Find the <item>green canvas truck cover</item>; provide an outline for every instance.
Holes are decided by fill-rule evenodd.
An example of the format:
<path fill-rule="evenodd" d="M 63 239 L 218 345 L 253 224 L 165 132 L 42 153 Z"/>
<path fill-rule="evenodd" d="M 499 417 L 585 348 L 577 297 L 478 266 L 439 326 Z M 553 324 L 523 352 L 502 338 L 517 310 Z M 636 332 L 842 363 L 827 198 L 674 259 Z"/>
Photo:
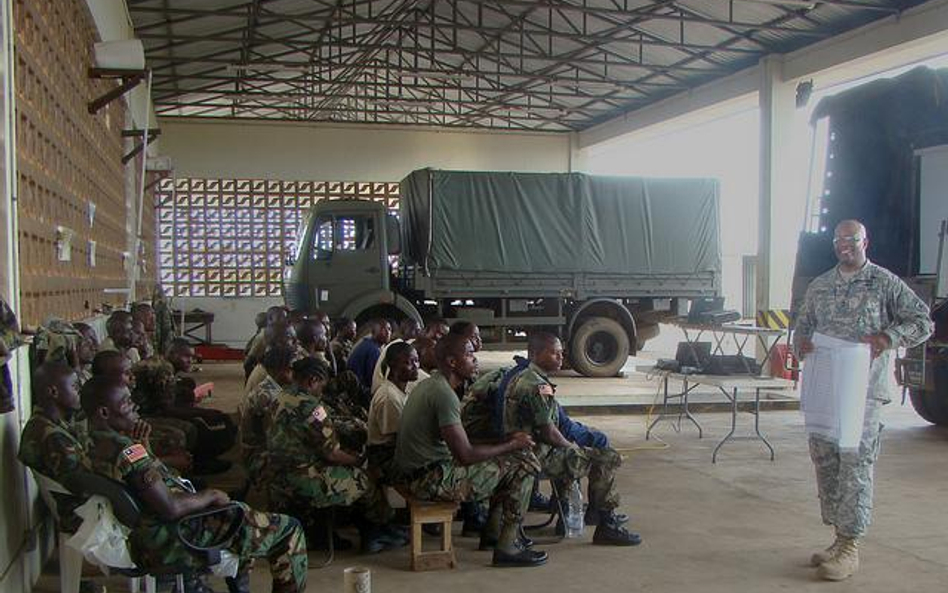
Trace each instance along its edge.
<path fill-rule="evenodd" d="M 719 184 L 712 179 L 668 179 L 590 175 L 574 173 L 466 172 L 425 169 L 413 172 L 400 183 L 400 213 L 404 255 L 429 275 L 441 270 L 461 272 L 550 273 L 601 273 L 670 274 L 720 272 L 721 260 L 719 229 Z"/>

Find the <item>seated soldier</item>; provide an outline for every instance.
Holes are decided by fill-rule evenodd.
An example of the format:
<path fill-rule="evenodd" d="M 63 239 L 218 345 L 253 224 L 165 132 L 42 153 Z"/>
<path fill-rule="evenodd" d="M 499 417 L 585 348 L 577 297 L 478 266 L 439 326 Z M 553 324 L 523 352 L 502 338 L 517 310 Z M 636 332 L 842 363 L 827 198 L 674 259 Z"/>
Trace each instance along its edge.
<path fill-rule="evenodd" d="M 181 405 L 177 393 L 180 384 L 177 373 L 190 371 L 193 349 L 184 338 L 174 338 L 165 357 L 151 357 L 133 366 L 135 399 L 146 417 L 170 418 L 192 424 L 197 434 L 195 447 L 194 472 L 198 474 L 210 474 L 224 472 L 230 467 L 230 463 L 217 458 L 232 447 L 236 440 L 236 427 L 228 415 L 218 410 L 191 405 Z M 189 397 L 193 402 L 193 380 Z"/>
<path fill-rule="evenodd" d="M 396 440 L 400 419 L 407 397 L 407 385 L 418 379 L 418 354 L 408 342 L 398 341 L 389 344 L 382 362 L 381 372 L 384 378 L 374 394 L 370 405 L 368 417 L 368 443 L 367 452 L 369 467 L 376 470 L 387 482 L 392 475 L 392 465 L 394 458 Z"/>
<path fill-rule="evenodd" d="M 295 350 L 287 346 L 276 345 L 265 352 L 261 364 L 267 374 L 241 404 L 239 411 L 239 438 L 243 460 L 251 480 L 258 482 L 264 477 L 262 473 L 266 465 L 266 437 L 269 421 L 278 396 L 291 382 L 291 365 L 295 356 Z"/>
<path fill-rule="evenodd" d="M 145 570 L 172 569 L 194 572 L 207 569 L 202 559 L 188 550 L 175 534 L 175 522 L 186 515 L 226 505 L 231 501 L 224 492 L 217 490 L 191 491 L 175 472 L 158 460 L 144 444 L 131 435 L 139 419 L 128 389 L 109 379 L 95 377 L 82 388 L 81 404 L 89 420 L 90 434 L 89 458 L 94 472 L 125 484 L 142 503 L 142 520 L 128 535 L 132 560 Z M 261 513 L 241 503 L 236 503 L 245 516 L 241 526 L 226 548 L 239 558 L 238 576 L 227 579 L 230 591 L 249 592 L 249 572 L 253 558 L 268 558 L 274 592 L 301 592 L 305 590 L 307 563 L 305 538 L 297 520 L 285 515 Z M 202 523 L 197 535 L 198 543 L 211 543 L 226 527 L 226 521 L 208 520 Z"/>
<path fill-rule="evenodd" d="M 407 543 L 403 536 L 384 526 L 390 512 L 379 487 L 362 468 L 362 458 L 343 448 L 336 432 L 331 414 L 321 402 L 320 395 L 328 380 L 328 369 L 323 362 L 313 358 L 305 358 L 294 362 L 292 367 L 293 381 L 291 386 L 283 390 L 278 397 L 266 435 L 268 473 L 268 492 L 271 504 L 281 509 L 312 508 L 323 509 L 336 506 L 356 506 L 354 520 L 359 531 L 363 553 L 376 553 L 386 548 Z"/>
<path fill-rule="evenodd" d="M 255 317 L 255 323 L 256 329 L 255 333 L 248 341 L 244 349 L 244 360 L 245 382 L 259 361 L 256 357 L 251 357 L 251 353 L 257 345 L 264 340 L 263 334 L 267 326 L 267 312 L 259 312 Z"/>
<path fill-rule="evenodd" d="M 33 412 L 22 432 L 18 456 L 21 462 L 35 471 L 61 483 L 70 473 L 91 468 L 87 454 L 87 433 L 84 420 L 80 420 L 81 414 L 74 370 L 61 360 L 49 360 L 38 367 L 32 378 Z M 57 522 L 61 530 L 73 534 L 82 521 L 73 511 L 85 501 L 80 497 L 54 493 L 59 514 Z"/>
<path fill-rule="evenodd" d="M 196 449 L 197 441 L 197 429 L 190 423 L 179 419 L 153 416 L 147 418 L 152 427 L 151 440 L 155 451 L 165 463 L 182 472 L 190 472 L 193 465 L 193 453 Z M 126 387 L 135 388 L 135 379 L 131 369 L 131 363 L 122 353 L 114 350 L 96 353 L 91 366 L 91 377 L 105 377 Z"/>
<path fill-rule="evenodd" d="M 79 334 L 79 338 L 76 345 L 76 356 L 79 367 L 77 370 L 77 380 L 80 387 L 86 381 L 92 376 L 91 365 L 98 351 L 98 341 L 94 330 L 88 325 L 84 323 L 76 323 L 72 325 Z"/>
<path fill-rule="evenodd" d="M 336 320 L 334 324 L 334 336 L 330 344 L 330 348 L 337 365 L 343 369 L 347 367 L 347 362 L 354 346 L 354 340 L 357 334 L 357 327 L 355 322 L 348 318 L 344 317 Z"/>
<path fill-rule="evenodd" d="M 481 549 L 493 548 L 493 566 L 536 566 L 546 562 L 548 554 L 525 547 L 519 540 L 520 527 L 527 507 L 533 476 L 540 468 L 530 449 L 535 445 L 530 435 L 522 432 L 513 434 L 503 443 L 488 445 L 472 445 L 461 423 L 460 402 L 455 393 L 456 388 L 476 373 L 477 363 L 470 340 L 456 335 L 447 335 L 439 342 L 437 348 L 438 370 L 428 379 L 419 384 L 407 400 L 401 416 L 395 454 L 395 469 L 413 496 L 423 500 L 492 500 L 490 519 L 481 537 Z"/>
<path fill-rule="evenodd" d="M 429 377 L 432 372 L 437 369 L 437 362 L 435 354 L 436 341 L 430 338 L 424 336 L 416 339 L 413 345 L 419 357 L 419 382 Z"/>
<path fill-rule="evenodd" d="M 347 361 L 347 368 L 355 374 L 362 388 L 362 401 L 359 402 L 360 406 L 367 410 L 371 397 L 372 376 L 377 362 L 381 354 L 381 348 L 391 340 L 391 325 L 386 319 L 376 319 L 369 322 L 370 334 L 364 337 L 354 348 Z"/>
<path fill-rule="evenodd" d="M 133 320 L 133 330 L 141 334 L 141 344 L 136 346 L 142 358 L 148 358 L 163 350 L 156 350 L 156 317 L 155 312 L 151 304 L 147 302 L 137 302 L 131 308 L 131 313 Z"/>
<path fill-rule="evenodd" d="M 79 366 L 77 358 L 77 344 L 80 338 L 78 331 L 71 325 L 58 318 L 50 318 L 42 325 L 37 327 L 31 346 L 30 359 L 34 369 L 41 365 L 48 360 L 55 360 L 62 361 L 75 369 Z"/>
<path fill-rule="evenodd" d="M 128 311 L 118 310 L 112 313 L 106 323 L 107 338 L 100 345 L 99 352 L 116 350 L 122 353 L 134 364 L 141 360 L 140 354 L 134 347 L 134 337 L 132 317 Z"/>
<path fill-rule="evenodd" d="M 437 342 L 449 332 L 450 328 L 446 320 L 440 317 L 432 317 L 427 320 L 425 327 L 424 337 L 429 339 L 433 342 Z"/>
<path fill-rule="evenodd" d="M 561 369 L 563 350 L 559 339 L 552 334 L 536 332 L 530 335 L 528 345 L 528 361 L 520 359 L 516 368 L 485 374 L 474 385 L 469 396 L 465 398 L 463 415 L 467 429 L 482 438 L 519 431 L 528 431 L 537 441 L 536 453 L 545 474 L 553 479 L 560 493 L 565 493 L 573 481 L 589 476 L 589 503 L 588 522 L 598 525 L 593 537 L 593 544 L 633 546 L 641 542 L 640 536 L 625 529 L 621 523 L 628 518 L 615 513 L 620 498 L 615 486 L 615 471 L 621 464 L 621 457 L 612 447 L 596 448 L 579 446 L 566 439 L 557 427 L 558 407 L 554 397 L 555 387 L 549 380 L 547 375 Z M 559 532 L 565 531 L 561 518 L 557 528 Z"/>
<path fill-rule="evenodd" d="M 286 308 L 282 306 L 273 306 L 268 308 L 265 314 L 265 323 L 263 327 L 263 331 L 259 331 L 255 337 L 248 346 L 244 367 L 247 378 L 253 370 L 260 362 L 267 348 L 270 344 L 267 339 L 266 333 L 266 329 L 274 325 L 287 325 L 288 321 L 288 312 Z"/>
<path fill-rule="evenodd" d="M 256 365 L 245 382 L 244 391 L 245 396 L 250 394 L 264 378 L 268 374 L 262 363 L 262 357 L 266 350 L 275 347 L 279 347 L 288 348 L 294 352 L 294 359 L 298 358 L 303 354 L 298 349 L 298 342 L 295 328 L 286 322 L 277 321 L 267 327 L 264 333 L 266 347 L 264 352 Z"/>

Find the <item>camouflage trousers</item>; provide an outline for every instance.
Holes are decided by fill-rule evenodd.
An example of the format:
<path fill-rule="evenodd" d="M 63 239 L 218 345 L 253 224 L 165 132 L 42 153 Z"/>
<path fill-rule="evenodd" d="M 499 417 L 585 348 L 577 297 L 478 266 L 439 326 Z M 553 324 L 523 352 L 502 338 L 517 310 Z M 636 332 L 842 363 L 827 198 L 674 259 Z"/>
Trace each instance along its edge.
<path fill-rule="evenodd" d="M 466 466 L 457 465 L 452 461 L 445 461 L 433 465 L 426 471 L 409 482 L 409 491 L 419 499 L 463 502 L 489 500 L 492 508 L 501 507 L 503 525 L 520 524 L 529 504 L 533 480 L 540 467 L 536 458 L 530 451 L 518 451 Z"/>
<path fill-rule="evenodd" d="M 615 487 L 615 474 L 622 462 L 620 454 L 610 447 L 598 448 L 574 446 L 570 447 L 559 447 L 542 444 L 537 447 L 537 454 L 543 471 L 555 484 L 558 492 L 565 493 L 572 482 L 588 476 L 588 495 L 590 508 L 600 511 L 612 511 L 620 505 L 620 497 Z"/>
<path fill-rule="evenodd" d="M 305 537 L 299 522 L 294 518 L 286 515 L 256 511 L 242 503 L 237 503 L 244 511 L 244 521 L 226 549 L 239 557 L 239 571 L 250 570 L 252 558 L 267 558 L 269 562 L 274 592 L 303 592 L 306 587 L 308 561 Z M 148 570 L 166 570 L 170 567 L 176 570 L 201 571 L 207 568 L 206 563 L 200 556 L 190 551 L 179 541 L 174 524 L 161 523 L 137 528 L 130 535 L 132 557 L 136 564 Z M 181 525 L 188 539 L 195 545 L 205 546 L 214 544 L 227 530 L 230 521 L 212 518 L 200 520 L 198 525 Z"/>
<path fill-rule="evenodd" d="M 368 521 L 379 524 L 387 522 L 390 518 L 391 510 L 378 483 L 369 476 L 366 471 L 358 467 L 309 465 L 304 467 L 275 471 L 268 485 L 268 491 L 271 507 L 282 510 L 292 510 L 296 516 L 305 515 L 308 520 L 308 515 L 315 510 L 338 506 L 343 507 L 353 506 L 358 508 Z"/>
<path fill-rule="evenodd" d="M 810 455 L 815 467 L 822 519 L 825 524 L 834 526 L 839 534 L 848 537 L 862 537 L 870 524 L 873 500 L 873 483 L 874 465 L 880 452 L 881 416 L 881 402 L 871 398 L 867 403 L 863 431 L 858 449 L 850 451 L 840 449 L 837 442 L 819 435 L 811 434 L 809 438 Z"/>

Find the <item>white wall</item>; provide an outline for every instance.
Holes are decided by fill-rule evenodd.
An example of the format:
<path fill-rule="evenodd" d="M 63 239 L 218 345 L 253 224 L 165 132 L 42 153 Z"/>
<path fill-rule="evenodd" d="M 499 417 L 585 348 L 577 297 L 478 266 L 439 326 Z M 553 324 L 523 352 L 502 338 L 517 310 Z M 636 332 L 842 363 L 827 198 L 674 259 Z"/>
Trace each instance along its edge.
<path fill-rule="evenodd" d="M 455 132 L 384 127 L 308 125 L 297 123 L 237 122 L 217 122 L 199 123 L 177 119 L 160 119 L 162 153 L 172 158 L 176 176 L 184 177 L 251 178 L 332 181 L 398 181 L 413 170 L 426 167 L 477 170 L 565 171 L 569 168 L 569 138 L 565 135 L 508 133 Z"/>

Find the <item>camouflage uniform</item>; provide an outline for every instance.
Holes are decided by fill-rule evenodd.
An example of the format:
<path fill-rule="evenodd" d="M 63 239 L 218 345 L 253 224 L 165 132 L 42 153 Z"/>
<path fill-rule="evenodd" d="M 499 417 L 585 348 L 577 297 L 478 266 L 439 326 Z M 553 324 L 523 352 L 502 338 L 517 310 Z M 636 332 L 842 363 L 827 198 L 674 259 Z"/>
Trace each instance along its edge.
<path fill-rule="evenodd" d="M 186 420 L 164 416 L 159 413 L 160 405 L 157 400 L 167 396 L 167 392 L 174 380 L 174 371 L 170 364 L 160 358 L 150 358 L 137 363 L 133 368 L 135 379 L 135 388 L 132 393 L 133 399 L 140 409 L 142 415 L 153 428 L 150 441 L 156 453 L 161 456 L 169 455 L 181 450 L 196 451 L 198 442 L 198 432 L 196 427 Z"/>
<path fill-rule="evenodd" d="M 396 443 L 395 468 L 400 478 L 407 482 L 410 493 L 424 500 L 477 501 L 490 499 L 493 504 L 502 504 L 504 524 L 519 525 L 527 509 L 532 488 L 533 477 L 540 469 L 538 461 L 530 451 L 523 450 L 465 466 L 458 465 L 440 434 L 441 426 L 461 425 L 460 402 L 447 380 L 440 372 L 435 371 L 430 378 L 419 384 L 407 400 L 402 414 L 398 438 Z"/>
<path fill-rule="evenodd" d="M 333 418 L 320 399 L 291 387 L 277 396 L 266 434 L 269 494 L 271 502 L 279 508 L 287 508 L 302 497 L 309 508 L 358 505 L 363 508 L 366 518 L 375 523 L 383 523 L 388 519 L 388 509 L 378 486 L 361 467 L 330 465 L 325 458 L 341 447 Z"/>
<path fill-rule="evenodd" d="M 30 360 L 37 364 L 41 360 L 38 354 L 43 353 L 42 361 L 50 360 L 63 362 L 70 366 L 76 366 L 76 348 L 81 335 L 72 326 L 59 319 L 54 318 L 47 321 L 45 325 L 38 327 L 32 343 L 33 355 Z"/>
<path fill-rule="evenodd" d="M 565 493 L 571 482 L 588 476 L 590 507 L 597 511 L 612 511 L 619 506 L 620 498 L 615 486 L 615 472 L 621 465 L 621 456 L 611 447 L 597 448 L 575 445 L 564 447 L 540 443 L 535 450 L 543 472 L 556 483 L 558 491 Z M 555 387 L 538 367 L 532 363 L 511 378 L 504 393 L 503 428 L 505 434 L 520 431 L 530 432 L 538 441 L 539 432 L 544 426 L 558 423 L 558 404 L 554 398 Z M 486 398 L 475 396 L 486 392 L 488 382 L 497 382 L 503 370 L 480 377 L 472 388 L 469 396 L 465 398 L 463 412 L 466 427 L 470 426 L 473 433 L 484 434 L 491 411 L 488 407 Z"/>
<path fill-rule="evenodd" d="M 367 411 L 354 403 L 362 392 L 357 378 L 353 372 L 347 370 L 330 379 L 324 390 L 322 401 L 332 416 L 340 442 L 344 449 L 354 452 L 361 452 L 367 441 Z"/>
<path fill-rule="evenodd" d="M 174 326 L 174 322 L 171 309 L 167 300 L 163 292 L 160 288 L 156 288 L 152 298 L 152 305 L 155 315 L 155 331 L 153 335 L 154 345 L 155 351 L 160 354 L 166 353 L 171 341 L 175 337 Z"/>
<path fill-rule="evenodd" d="M 269 429 L 269 422 L 276 408 L 278 398 L 284 389 L 273 379 L 268 374 L 248 395 L 246 399 L 241 405 L 239 412 L 239 438 L 244 463 L 252 480 L 259 481 L 265 481 L 263 474 L 266 467 L 266 457 L 267 433 Z"/>
<path fill-rule="evenodd" d="M 339 368 L 346 368 L 347 362 L 354 346 L 354 342 L 350 340 L 342 340 L 335 338 L 330 343 L 331 352 Z"/>
<path fill-rule="evenodd" d="M 879 454 L 881 423 L 881 405 L 890 401 L 892 362 L 897 347 L 912 347 L 925 341 L 931 333 L 932 325 L 927 307 L 908 286 L 892 273 L 868 261 L 863 268 L 847 279 L 835 268 L 814 279 L 809 287 L 795 326 L 794 344 L 797 349 L 816 332 L 857 343 L 868 335 L 883 332 L 891 339 L 891 348 L 884 351 L 871 362 L 866 408 L 860 445 L 857 451 L 841 451 L 837 442 L 814 434 L 809 437 L 810 454 L 815 465 L 823 522 L 835 526 L 839 534 L 848 537 L 862 537 L 871 521 L 874 464 Z"/>
<path fill-rule="evenodd" d="M 36 407 L 21 436 L 18 457 L 21 462 L 35 471 L 56 481 L 62 481 L 69 473 L 92 468 L 87 454 L 88 436 L 86 432 L 84 419 L 78 417 L 68 420 L 53 421 L 40 409 Z M 73 534 L 81 524 L 81 520 L 73 511 L 86 501 L 81 497 L 52 493 L 57 503 L 59 529 Z"/>
<path fill-rule="evenodd" d="M 305 538 L 297 519 L 283 515 L 258 512 L 242 503 L 237 503 L 244 513 L 244 523 L 226 548 L 239 557 L 241 571 L 249 570 L 252 558 L 266 557 L 270 563 L 274 591 L 301 592 L 305 590 L 307 563 Z M 175 472 L 156 459 L 145 447 L 126 436 L 111 430 L 96 430 L 90 434 L 90 454 L 93 470 L 107 477 L 124 483 L 131 489 L 135 489 L 134 475 L 143 473 L 142 480 L 147 484 L 160 479 L 172 493 L 184 493 L 188 492 Z M 190 552 L 177 538 L 175 523 L 164 522 L 145 505 L 140 524 L 128 535 L 133 562 L 147 570 L 172 568 L 188 571 L 205 569 L 203 559 Z M 215 541 L 227 528 L 227 522 L 219 519 L 202 521 L 199 528 L 189 534 L 198 545 L 207 545 Z"/>
<path fill-rule="evenodd" d="M 4 300 L 0 297 L 0 413 L 10 412 L 15 409 L 13 395 L 12 378 L 7 363 L 14 350 L 23 343 L 19 333 L 18 321 L 12 310 Z"/>

